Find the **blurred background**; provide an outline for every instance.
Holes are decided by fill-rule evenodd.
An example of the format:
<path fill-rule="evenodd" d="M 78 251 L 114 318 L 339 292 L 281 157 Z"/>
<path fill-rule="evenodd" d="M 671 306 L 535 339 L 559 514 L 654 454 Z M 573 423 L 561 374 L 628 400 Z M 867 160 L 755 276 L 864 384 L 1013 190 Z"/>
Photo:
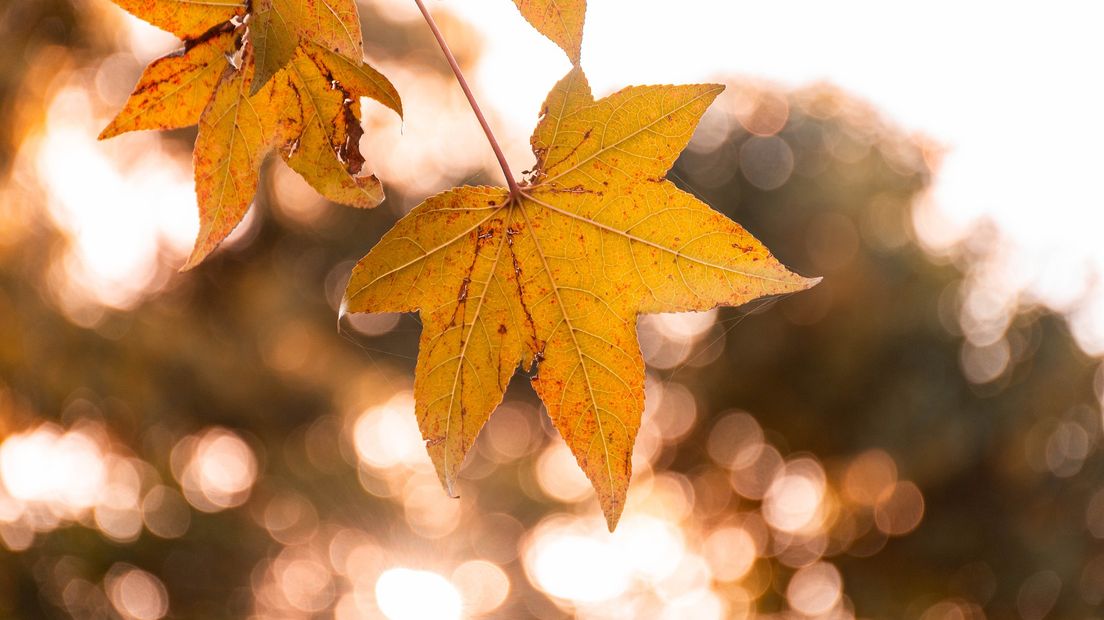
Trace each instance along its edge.
<path fill-rule="evenodd" d="M 383 0 L 360 3 L 368 59 L 392 79 L 405 100 L 406 121 L 366 101 L 364 151 L 390 199 L 369 213 L 326 203 L 280 162 L 268 162 L 255 209 L 216 255 L 191 273 L 177 274 L 198 229 L 190 157 L 195 130 L 131 134 L 100 144 L 94 138 L 125 100 L 145 64 L 180 43 L 102 0 L 6 0 L 0 17 L 0 618 L 388 618 L 920 619 L 1101 618 L 1104 601 L 1104 463 L 1102 426 L 1104 315 L 1100 285 L 1100 110 L 1087 52 L 1100 45 L 1087 5 L 1063 5 L 1048 15 L 926 5 L 923 14 L 891 15 L 871 2 L 775 9 L 686 0 L 674 16 L 650 0 L 625 15 L 623 3 L 591 0 L 583 62 L 599 96 L 629 83 L 723 81 L 729 88 L 708 113 L 670 178 L 747 227 L 792 269 L 826 279 L 811 292 L 703 313 L 646 316 L 637 324 L 648 369 L 647 400 L 627 509 L 615 535 L 608 534 L 592 491 L 526 382 L 518 378 L 476 443 L 454 501 L 442 492 L 416 429 L 411 392 L 419 326 L 415 316 L 358 315 L 335 327 L 336 308 L 351 267 L 395 221 L 427 195 L 458 183 L 501 183 L 478 126 L 411 3 Z M 508 1 L 435 2 L 438 18 L 519 171 L 530 166 L 527 137 L 546 91 L 568 68 L 560 52 L 525 26 Z M 1004 54 L 1031 31 L 1030 54 Z"/>

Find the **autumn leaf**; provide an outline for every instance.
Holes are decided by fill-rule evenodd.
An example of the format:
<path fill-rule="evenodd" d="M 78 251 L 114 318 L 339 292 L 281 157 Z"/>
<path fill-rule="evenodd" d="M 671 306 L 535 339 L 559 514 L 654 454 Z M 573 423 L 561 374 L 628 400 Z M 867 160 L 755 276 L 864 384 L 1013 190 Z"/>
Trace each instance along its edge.
<path fill-rule="evenodd" d="M 256 7 L 250 28 L 251 42 L 253 46 L 256 68 L 254 80 L 255 87 L 250 87 L 253 94 L 291 61 L 299 44 L 299 37 L 295 21 L 299 17 L 292 0 L 256 0 Z"/>
<path fill-rule="evenodd" d="M 536 29 L 563 49 L 573 64 L 578 65 L 580 61 L 584 20 L 586 9 L 586 0 L 513 0 L 525 19 Z"/>
<path fill-rule="evenodd" d="M 194 154 L 195 179 L 201 226 L 193 252 L 183 269 L 191 269 L 204 258 L 228 235 L 244 216 L 254 196 L 263 159 L 274 146 L 272 117 L 266 113 L 266 99 L 271 98 L 271 89 L 262 96 L 250 97 L 247 92 L 252 78 L 252 64 L 247 55 L 242 71 L 227 66 L 208 106 L 201 116 Z"/>
<path fill-rule="evenodd" d="M 534 178 L 514 200 L 504 188 L 463 187 L 429 198 L 401 220 L 354 269 L 346 291 L 343 312 L 420 312 L 423 328 L 415 377 L 416 418 L 443 484 L 452 494 L 461 464 L 518 366 L 534 369 L 533 386 L 595 489 L 611 531 L 621 515 L 631 472 L 631 455 L 644 405 L 644 365 L 636 337 L 636 316 L 641 313 L 706 310 L 721 304 L 738 305 L 766 295 L 804 290 L 818 282 L 791 273 L 744 229 L 665 179 L 665 175 L 689 140 L 702 114 L 724 87 L 717 85 L 631 87 L 595 102 L 581 69 L 575 68 L 550 92 L 531 142 L 537 161 Z"/>
<path fill-rule="evenodd" d="M 320 193 L 333 201 L 364 208 L 373 207 L 383 200 L 382 186 L 374 176 L 356 176 L 365 162 L 357 147 L 362 132 L 358 110 L 344 103 L 362 97 L 369 97 L 384 102 L 401 113 L 397 95 L 383 76 L 367 67 L 360 67 L 327 50 L 303 47 L 289 66 L 290 87 L 294 95 L 287 103 L 294 112 L 293 123 L 299 130 L 298 138 L 283 149 L 282 154 L 286 162 Z"/>
<path fill-rule="evenodd" d="M 197 39 L 210 29 L 245 13 L 247 3 L 243 0 L 206 0 L 199 2 L 192 0 L 112 0 L 118 5 L 135 16 L 148 22 L 185 40 Z"/>
<path fill-rule="evenodd" d="M 235 37 L 231 28 L 211 31 L 187 47 L 155 60 L 147 67 L 123 109 L 100 135 L 101 140 L 129 131 L 152 129 L 174 129 L 196 124 L 212 95 L 224 71 L 229 65 L 224 58 L 234 50 Z"/>
<path fill-rule="evenodd" d="M 312 44 L 345 56 L 358 63 L 363 55 L 360 23 L 354 0 L 256 0 L 256 9 L 251 30 L 256 60 L 256 73 L 250 92 L 254 94 L 291 61 L 300 45 Z"/>
<path fill-rule="evenodd" d="M 388 79 L 363 62 L 359 20 L 353 0 L 257 0 L 252 6 L 224 0 L 197 3 L 180 0 L 117 0 L 126 10 L 185 39 L 184 48 L 150 63 L 123 109 L 101 134 L 101 140 L 134 130 L 177 128 L 199 123 L 194 159 L 197 201 L 200 213 L 200 230 L 193 252 L 183 269 L 192 268 L 208 256 L 242 219 L 253 201 L 263 160 L 270 151 L 278 150 L 286 162 L 329 200 L 363 208 L 374 207 L 384 199 L 379 180 L 362 172 L 364 158 L 358 149 L 361 135 L 359 99 L 372 98 L 402 115 L 400 98 Z"/>

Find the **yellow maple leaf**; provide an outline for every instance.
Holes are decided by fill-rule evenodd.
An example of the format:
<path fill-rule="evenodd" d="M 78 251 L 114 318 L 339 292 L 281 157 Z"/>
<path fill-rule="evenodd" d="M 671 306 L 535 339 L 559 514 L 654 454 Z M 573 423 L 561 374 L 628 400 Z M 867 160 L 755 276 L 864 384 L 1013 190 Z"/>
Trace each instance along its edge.
<path fill-rule="evenodd" d="M 251 27 L 252 44 L 255 50 L 256 72 L 250 94 L 255 93 L 292 60 L 298 47 L 304 44 L 312 44 L 345 56 L 357 62 L 363 56 L 360 23 L 355 4 L 352 0 L 257 0 Z"/>
<path fill-rule="evenodd" d="M 746 230 L 666 180 L 665 174 L 689 140 L 703 112 L 724 87 L 712 85 L 630 87 L 595 102 L 581 69 L 576 68 L 557 84 L 546 101 L 532 141 L 537 160 L 534 179 L 514 199 L 505 188 L 463 187 L 429 198 L 402 219 L 354 269 L 346 291 L 343 312 L 420 312 L 423 326 L 415 378 L 416 416 L 443 485 L 452 493 L 461 463 L 518 366 L 537 366 L 532 385 L 595 489 L 611 531 L 620 517 L 631 473 L 631 454 L 644 406 L 644 365 L 636 338 L 636 317 L 639 313 L 699 310 L 746 303 L 761 296 L 799 291 L 817 283 L 789 272 Z"/>
<path fill-rule="evenodd" d="M 387 81 L 368 67 L 359 67 L 325 49 L 303 47 L 288 66 L 289 87 L 294 96 L 288 98 L 287 104 L 294 115 L 292 121 L 299 130 L 298 138 L 281 151 L 285 161 L 321 194 L 334 201 L 362 208 L 373 207 L 383 200 L 382 186 L 374 176 L 356 176 L 365 162 L 357 147 L 362 132 L 358 110 L 345 104 L 347 100 L 365 97 L 391 101 L 396 107 L 399 101 L 393 90 L 388 91 L 380 87 Z"/>
<path fill-rule="evenodd" d="M 573 64 L 578 65 L 580 61 L 584 21 L 586 9 L 586 0 L 514 0 L 515 4 L 523 16 L 531 25 L 564 50 Z"/>
<path fill-rule="evenodd" d="M 385 77 L 363 62 L 359 20 L 353 0 L 258 0 L 256 8 L 227 0 L 193 3 L 180 0 L 117 0 L 120 5 L 145 20 L 185 37 L 185 48 L 150 63 L 123 109 L 101 134 L 101 140 L 132 130 L 177 128 L 199 123 L 194 160 L 200 231 L 193 251 L 183 269 L 194 267 L 213 251 L 243 218 L 255 195 L 261 163 L 270 151 L 279 150 L 284 159 L 320 193 L 333 201 L 364 208 L 374 207 L 384 199 L 381 185 L 374 176 L 362 174 L 364 159 L 358 148 L 361 135 L 359 100 L 363 97 L 373 98 L 402 115 L 398 93 Z M 286 17 L 287 49 L 274 47 L 273 37 L 283 37 L 271 25 L 272 19 L 256 12 L 276 6 L 280 17 Z M 260 81 L 260 52 L 290 55 Z"/>
<path fill-rule="evenodd" d="M 247 3 L 243 0 L 206 0 L 199 2 L 192 0 L 112 0 L 118 5 L 137 17 L 144 20 L 185 40 L 197 39 L 210 29 L 245 13 Z"/>
<path fill-rule="evenodd" d="M 215 31 L 196 40 L 189 46 L 155 60 L 146 68 L 124 107 L 100 135 L 101 140 L 130 131 L 152 129 L 174 129 L 196 124 L 212 95 L 228 63 L 223 59 L 234 50 L 235 36 L 231 28 Z"/>
<path fill-rule="evenodd" d="M 201 226 L 194 249 L 183 269 L 190 269 L 200 262 L 228 235 L 244 216 L 254 196 L 263 158 L 275 145 L 273 117 L 267 113 L 268 101 L 272 96 L 272 88 L 251 98 L 247 93 L 252 75 L 252 62 L 245 56 L 242 71 L 228 65 L 199 123 L 199 129 L 194 152 L 195 181 L 200 213 Z"/>

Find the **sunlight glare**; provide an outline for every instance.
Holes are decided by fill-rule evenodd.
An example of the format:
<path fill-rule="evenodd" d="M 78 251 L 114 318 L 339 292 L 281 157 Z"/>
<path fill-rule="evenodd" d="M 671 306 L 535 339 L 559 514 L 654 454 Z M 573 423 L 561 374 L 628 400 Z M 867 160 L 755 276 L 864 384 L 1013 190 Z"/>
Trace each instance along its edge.
<path fill-rule="evenodd" d="M 384 572 L 376 582 L 375 591 L 377 604 L 388 620 L 459 620 L 462 616 L 462 601 L 460 593 L 452 583 L 442 576 L 434 572 L 404 568 L 393 568 Z"/>
<path fill-rule="evenodd" d="M 42 502 L 65 514 L 75 516 L 95 505 L 106 484 L 105 455 L 101 447 L 88 435 L 80 431 L 63 432 L 55 426 L 46 424 L 32 431 L 9 436 L 0 446 L 0 479 L 14 499 L 24 502 Z"/>
<path fill-rule="evenodd" d="M 112 604 L 121 616 L 127 620 L 157 620 L 165 616 L 169 609 L 169 602 L 166 588 L 158 578 L 149 572 L 117 563 L 110 572 L 115 574 L 108 576 L 107 591 Z"/>
<path fill-rule="evenodd" d="M 173 461 L 182 465 L 173 469 L 190 504 L 205 512 L 216 512 L 241 505 L 248 498 L 258 474 L 256 457 L 250 447 L 236 434 L 226 429 L 216 427 L 182 439 L 173 450 Z"/>
<path fill-rule="evenodd" d="M 94 115 L 92 103 L 86 90 L 75 86 L 61 90 L 51 102 L 43 135 L 25 145 L 47 193 L 47 204 L 56 224 L 71 235 L 72 244 L 64 261 L 66 289 L 57 294 L 64 307 L 81 304 L 85 300 L 120 308 L 130 308 L 154 282 L 158 267 L 158 253 L 164 245 L 175 257 L 182 257 L 198 230 L 189 161 L 167 151 L 159 137 L 148 132 L 124 136 L 111 143 L 98 143 L 95 136 L 106 120 Z"/>
<path fill-rule="evenodd" d="M 354 422 L 353 439 L 357 455 L 361 462 L 375 469 L 384 470 L 399 466 L 413 467 L 420 464 L 428 463 L 428 457 L 414 411 L 413 394 L 404 391 L 394 395 L 384 404 L 368 408 Z"/>
<path fill-rule="evenodd" d="M 600 529 L 589 533 L 585 526 L 562 520 L 551 520 L 540 525 L 530 537 L 532 542 L 525 554 L 525 568 L 534 584 L 553 597 L 577 603 L 594 603 L 613 599 L 624 593 L 631 585 L 630 573 L 632 569 L 627 560 L 608 542 L 608 537 L 604 540 L 596 534 L 601 534 Z"/>

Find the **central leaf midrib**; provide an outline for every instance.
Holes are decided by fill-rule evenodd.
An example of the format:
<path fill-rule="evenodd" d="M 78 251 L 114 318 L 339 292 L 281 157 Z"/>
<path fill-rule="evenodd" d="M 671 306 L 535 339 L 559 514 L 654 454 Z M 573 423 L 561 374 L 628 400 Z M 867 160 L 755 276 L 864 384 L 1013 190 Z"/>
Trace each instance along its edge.
<path fill-rule="evenodd" d="M 226 163 L 223 167 L 223 177 L 220 183 L 218 203 L 209 220 L 212 225 L 216 224 L 221 216 L 225 202 L 226 188 L 229 182 L 235 143 L 239 128 L 238 120 L 243 100 L 249 102 L 243 92 L 246 86 L 245 76 L 241 76 L 236 103 L 234 105 L 233 119 L 231 125 L 231 135 L 227 149 Z M 204 239 L 205 244 L 212 232 L 209 228 Z M 239 191 L 235 183 L 235 192 Z"/>
<path fill-rule="evenodd" d="M 539 237 L 534 229 L 522 202 L 519 202 L 517 208 L 523 215 L 545 272 L 553 289 L 560 312 L 571 336 L 575 351 L 579 359 L 579 364 L 583 367 L 584 378 L 598 428 L 598 433 L 601 437 L 607 475 L 611 497 L 616 494 L 612 473 L 610 453 L 601 418 L 601 412 L 598 406 L 583 353 L 561 297 L 556 282 L 539 241 Z M 563 385 L 566 394 L 567 386 Z"/>

